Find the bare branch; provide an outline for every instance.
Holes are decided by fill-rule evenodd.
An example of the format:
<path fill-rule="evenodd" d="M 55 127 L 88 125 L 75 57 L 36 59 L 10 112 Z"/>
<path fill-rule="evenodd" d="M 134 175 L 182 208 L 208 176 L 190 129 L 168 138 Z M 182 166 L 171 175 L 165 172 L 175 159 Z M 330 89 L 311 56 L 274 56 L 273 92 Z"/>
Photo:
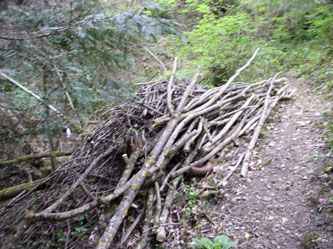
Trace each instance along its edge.
<path fill-rule="evenodd" d="M 144 49 L 158 62 L 161 66 L 163 72 L 166 72 L 167 70 L 167 69 L 162 61 L 149 49 L 145 46 L 144 45 Z"/>
<path fill-rule="evenodd" d="M 274 81 L 278 74 L 276 74 L 271 80 L 269 90 L 267 91 L 264 108 L 263 108 L 261 117 L 250 142 L 248 146 L 248 149 L 244 157 L 244 160 L 242 165 L 241 174 L 243 177 L 247 177 L 248 167 L 253 151 L 254 147 L 259 136 L 260 132 L 267 117 L 269 108 L 270 96 L 272 89 L 273 89 Z"/>
<path fill-rule="evenodd" d="M 173 91 L 172 86 L 174 79 L 177 66 L 177 57 L 175 57 L 174 62 L 172 73 L 169 80 L 167 90 L 167 102 L 170 114 L 171 115 L 175 114 L 174 113 L 174 108 L 172 104 L 172 93 Z"/>

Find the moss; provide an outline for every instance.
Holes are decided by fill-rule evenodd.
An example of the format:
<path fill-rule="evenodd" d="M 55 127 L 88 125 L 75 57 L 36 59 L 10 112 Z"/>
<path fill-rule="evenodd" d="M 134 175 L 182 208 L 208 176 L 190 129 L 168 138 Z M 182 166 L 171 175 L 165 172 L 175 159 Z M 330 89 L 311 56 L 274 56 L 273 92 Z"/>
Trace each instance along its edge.
<path fill-rule="evenodd" d="M 332 207 L 328 209 L 326 213 L 329 215 L 329 220 L 333 222 L 333 215 L 332 217 L 333 213 L 333 207 Z"/>
<path fill-rule="evenodd" d="M 314 248 L 316 243 L 315 242 L 319 237 L 319 233 L 315 232 L 313 232 L 311 233 L 305 234 L 302 238 L 301 242 L 303 247 L 303 248 L 308 249 Z"/>
<path fill-rule="evenodd" d="M 263 133 L 259 133 L 259 138 L 264 138 L 265 136 L 265 134 Z"/>
<path fill-rule="evenodd" d="M 322 188 L 319 192 L 320 195 L 324 195 L 330 192 L 327 190 L 328 189 Z"/>
<path fill-rule="evenodd" d="M 318 196 L 317 198 L 315 197 L 310 197 L 309 199 L 310 201 L 309 206 L 312 207 L 317 207 L 320 203 Z"/>
<path fill-rule="evenodd" d="M 40 173 L 41 172 L 43 177 L 47 176 L 48 175 L 52 172 L 52 169 L 51 169 L 47 167 L 44 167 L 40 169 Z"/>
<path fill-rule="evenodd" d="M 291 98 L 289 99 L 283 99 L 279 104 L 279 105 L 283 104 L 287 105 L 285 104 L 293 104 L 297 101 L 296 100 L 295 98 Z M 297 88 L 299 88 L 298 86 Z"/>
<path fill-rule="evenodd" d="M 35 187 L 40 181 L 37 181 L 33 182 L 25 183 L 23 184 L 14 186 L 3 189 L 0 192 L 0 201 L 5 200 L 7 200 L 13 197 L 14 197 L 20 193 L 25 190 L 29 190 Z"/>

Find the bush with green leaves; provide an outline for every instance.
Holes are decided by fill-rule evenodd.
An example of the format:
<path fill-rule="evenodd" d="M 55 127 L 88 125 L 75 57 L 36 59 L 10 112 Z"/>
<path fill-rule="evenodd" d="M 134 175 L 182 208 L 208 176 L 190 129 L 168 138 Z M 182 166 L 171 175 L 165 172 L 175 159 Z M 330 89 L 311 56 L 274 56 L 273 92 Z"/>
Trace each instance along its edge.
<path fill-rule="evenodd" d="M 186 64 L 183 74 L 192 74 L 198 65 L 202 65 L 202 72 L 207 73 L 206 82 L 216 84 L 223 84 L 237 68 L 244 64 L 244 60 L 250 56 L 257 47 L 261 47 L 261 51 L 257 58 L 253 68 L 248 70 L 242 77 L 249 78 L 264 78 L 272 75 L 279 71 L 286 71 L 307 63 L 312 64 L 317 62 L 314 54 L 325 57 L 332 47 L 332 30 L 333 4 L 328 1 L 308 1 L 298 0 L 294 1 L 280 0 L 266 0 L 262 1 L 246 0 L 160 0 L 163 4 L 167 4 L 178 11 L 177 18 L 186 24 L 191 23 L 190 27 L 186 26 L 185 35 L 178 39 L 173 39 L 170 45 L 172 51 L 176 53 Z M 319 45 L 320 49 L 316 49 Z"/>
<path fill-rule="evenodd" d="M 191 249 L 227 249 L 235 246 L 239 243 L 237 242 L 233 242 L 229 241 L 229 237 L 225 235 L 222 235 L 215 237 L 213 241 L 212 241 L 209 239 L 204 237 L 199 239 L 197 238 L 192 239 L 196 246 L 192 246 Z"/>
<path fill-rule="evenodd" d="M 333 153 L 333 108 L 331 107 L 332 108 L 328 108 L 326 112 L 323 113 L 324 118 L 326 119 L 326 123 L 324 127 L 325 131 L 323 134 L 323 136 L 326 142 L 327 148 L 329 151 L 328 155 L 330 155 L 330 153 Z"/>

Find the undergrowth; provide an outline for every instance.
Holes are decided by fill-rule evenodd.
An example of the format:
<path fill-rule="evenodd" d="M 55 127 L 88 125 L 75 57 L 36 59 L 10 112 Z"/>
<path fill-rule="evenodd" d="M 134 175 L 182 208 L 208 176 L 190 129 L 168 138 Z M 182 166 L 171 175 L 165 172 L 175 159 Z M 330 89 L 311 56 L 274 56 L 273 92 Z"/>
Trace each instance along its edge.
<path fill-rule="evenodd" d="M 181 58 L 184 65 L 182 72 L 185 75 L 192 75 L 198 66 L 202 66 L 201 71 L 205 75 L 203 82 L 211 86 L 224 84 L 237 68 L 239 68 L 258 46 L 261 50 L 253 66 L 242 75 L 240 80 L 258 80 L 272 76 L 277 72 L 297 71 L 304 75 L 318 72 L 319 76 L 317 82 L 325 85 L 327 89 L 332 89 L 332 82 L 329 76 L 330 68 L 322 66 L 332 57 L 333 29 L 331 24 L 333 20 L 333 5 L 327 2 L 309 1 L 298 0 L 294 1 L 268 0 L 261 1 L 243 0 L 193 0 L 189 1 L 173 0 L 159 0 L 179 22 L 184 24 L 182 36 L 174 36 L 165 38 L 164 43 L 168 49 L 168 53 L 174 54 Z"/>

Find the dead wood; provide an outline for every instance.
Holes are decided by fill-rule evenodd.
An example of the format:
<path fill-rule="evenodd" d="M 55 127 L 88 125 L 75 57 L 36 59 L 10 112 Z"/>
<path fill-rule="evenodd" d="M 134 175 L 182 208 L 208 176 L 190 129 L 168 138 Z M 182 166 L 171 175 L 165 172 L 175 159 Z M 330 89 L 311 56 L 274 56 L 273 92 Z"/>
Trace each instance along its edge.
<path fill-rule="evenodd" d="M 270 84 L 270 86 L 266 94 L 265 102 L 259 122 L 257 126 L 250 142 L 247 150 L 244 157 L 241 171 L 241 175 L 245 177 L 247 176 L 248 168 L 248 167 L 252 153 L 258 138 L 259 138 L 259 134 L 267 117 L 269 113 L 269 107 L 270 101 L 271 95 L 270 97 L 273 87 L 274 81 L 278 74 L 277 74 L 271 79 Z"/>
<path fill-rule="evenodd" d="M 0 190 L 0 201 L 8 200 L 9 199 L 14 197 L 19 194 L 23 191 L 28 190 L 30 190 L 37 186 L 37 185 L 41 183 L 41 180 L 37 180 L 37 181 L 30 182 L 10 187 Z"/>
<path fill-rule="evenodd" d="M 35 154 L 32 154 L 28 155 L 13 159 L 2 161 L 0 161 L 0 166 L 5 166 L 31 160 L 36 159 L 38 159 L 48 157 L 57 157 L 68 156 L 72 154 L 74 152 L 65 152 L 57 151 L 53 151 L 51 152 L 47 152 Z"/>
<path fill-rule="evenodd" d="M 88 214 L 108 218 L 101 224 L 92 225 L 89 246 L 97 244 L 96 248 L 105 249 L 114 244 L 134 242 L 128 235 L 140 231 L 141 235 L 137 242 L 137 248 L 145 248 L 149 242 L 152 232 L 157 233 L 157 241 L 164 241 L 168 233 L 165 227 L 178 182 L 183 179 L 180 175 L 185 173 L 189 178 L 213 172 L 216 165 L 223 168 L 225 151 L 229 147 L 235 146 L 237 140 L 242 136 L 251 136 L 251 131 L 255 130 L 247 149 L 240 147 L 234 157 L 240 158 L 235 166 L 231 168 L 218 186 L 225 186 L 239 165 L 243 162 L 242 176 L 246 175 L 252 151 L 257 141 L 260 130 L 269 113 L 280 99 L 291 97 L 291 92 L 286 78 L 276 79 L 276 77 L 255 83 L 233 82 L 251 63 L 259 50 L 256 50 L 247 63 L 242 67 L 222 86 L 209 89 L 196 84 L 199 74 L 199 70 L 191 80 L 175 78 L 177 59 L 175 59 L 172 74 L 168 79 L 138 84 L 143 87 L 138 91 L 136 101 L 117 106 L 103 114 L 106 119 L 83 144 L 62 166 L 53 173 L 48 183 L 50 187 L 45 190 L 35 192 L 35 196 L 21 204 L 29 207 L 30 213 L 22 218 L 30 222 L 32 228 L 38 226 L 36 222 L 41 221 L 51 226 L 53 220 L 69 220 L 74 223 L 74 217 Z M 135 224 L 127 225 L 124 221 L 129 214 L 137 218 Z M 35 198 L 39 198 L 40 203 L 36 208 L 30 204 Z M 2 212 L 8 219 L 18 211 Z M 140 193 L 148 193 L 148 197 L 143 203 Z M 143 226 L 139 222 L 143 212 L 145 216 Z M 123 230 L 122 240 L 118 229 L 122 224 Z M 110 206 L 115 207 L 105 215 Z M 140 208 L 131 209 L 133 205 Z M 96 232 L 102 229 L 102 233 Z"/>
<path fill-rule="evenodd" d="M 213 157 L 202 167 L 191 167 L 191 168 L 188 173 L 192 176 L 197 176 L 204 175 L 210 172 L 217 164 L 217 159 Z"/>
<path fill-rule="evenodd" d="M 164 224 L 165 224 L 169 215 L 169 210 L 175 197 L 178 184 L 181 179 L 181 177 L 179 176 L 173 180 L 170 184 L 170 186 L 165 200 L 163 209 L 161 214 L 159 218 L 159 225 L 160 225 L 157 230 L 156 240 L 160 242 L 162 242 L 166 240 L 166 232 Z"/>

